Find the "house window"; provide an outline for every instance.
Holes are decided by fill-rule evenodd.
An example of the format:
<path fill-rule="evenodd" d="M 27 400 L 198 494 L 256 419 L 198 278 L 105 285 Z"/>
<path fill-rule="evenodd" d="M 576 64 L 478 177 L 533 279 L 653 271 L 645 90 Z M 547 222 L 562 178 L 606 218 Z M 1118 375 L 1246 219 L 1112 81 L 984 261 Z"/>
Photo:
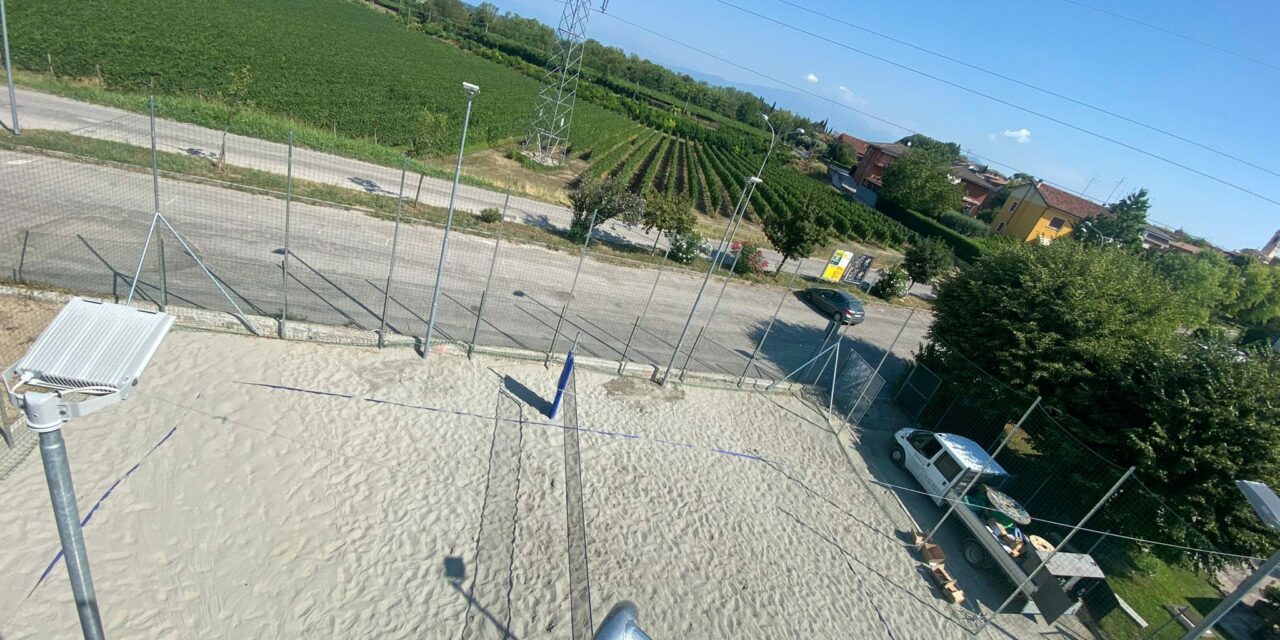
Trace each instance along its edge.
<path fill-rule="evenodd" d="M 1006 224 L 1006 222 L 1000 222 L 996 229 L 996 232 L 999 232 L 1003 230 Z"/>
<path fill-rule="evenodd" d="M 1012 201 L 1009 208 L 1010 213 L 1015 212 L 1018 207 L 1020 203 L 1020 201 Z"/>
<path fill-rule="evenodd" d="M 1067 221 L 1059 217 L 1053 217 L 1048 224 L 1048 228 L 1055 231 L 1059 231 L 1063 228 Z"/>

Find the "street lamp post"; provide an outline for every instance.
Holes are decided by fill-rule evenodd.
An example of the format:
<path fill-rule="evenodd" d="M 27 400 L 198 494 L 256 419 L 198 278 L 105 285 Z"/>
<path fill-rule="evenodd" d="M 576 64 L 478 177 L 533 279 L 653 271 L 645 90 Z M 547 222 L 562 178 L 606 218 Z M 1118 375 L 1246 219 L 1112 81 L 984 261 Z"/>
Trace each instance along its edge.
<path fill-rule="evenodd" d="M 0 38 L 3 42 L 3 53 L 7 82 L 7 87 L 12 119 L 12 131 L 15 136 L 20 134 L 16 102 L 16 98 L 10 52 L 7 27 L 7 19 L 5 11 L 4 0 L 0 0 Z"/>
<path fill-rule="evenodd" d="M 432 301 L 429 313 L 428 325 L 423 344 L 423 359 L 429 358 L 430 346 L 435 324 L 440 294 L 442 275 L 445 268 L 450 232 L 455 211 L 462 164 L 473 101 L 479 90 L 478 86 L 464 81 L 462 85 L 467 94 L 467 105 L 461 137 L 460 149 L 456 164 L 454 180 L 452 186 L 446 222 L 432 296 Z"/>
<path fill-rule="evenodd" d="M 735 232 L 741 216 L 745 215 L 746 206 L 756 185 L 764 182 L 757 174 L 762 173 L 772 152 L 777 139 L 776 131 L 766 114 L 762 114 L 771 132 L 771 140 L 759 173 L 748 178 L 718 246 L 707 273 L 696 297 L 662 378 L 661 386 L 665 387 L 670 379 L 670 375 L 693 320 L 694 316 L 707 286 L 719 263 L 718 257 L 722 254 Z"/>
<path fill-rule="evenodd" d="M 1195 640 L 1205 634 L 1248 594 L 1271 575 L 1280 565 L 1280 550 L 1277 550 L 1230 594 L 1217 605 L 1202 621 L 1183 636 L 1182 640 Z M 1248 500 L 1263 523 L 1273 530 L 1280 530 L 1280 499 L 1271 488 L 1260 482 L 1239 480 L 1235 483 Z"/>

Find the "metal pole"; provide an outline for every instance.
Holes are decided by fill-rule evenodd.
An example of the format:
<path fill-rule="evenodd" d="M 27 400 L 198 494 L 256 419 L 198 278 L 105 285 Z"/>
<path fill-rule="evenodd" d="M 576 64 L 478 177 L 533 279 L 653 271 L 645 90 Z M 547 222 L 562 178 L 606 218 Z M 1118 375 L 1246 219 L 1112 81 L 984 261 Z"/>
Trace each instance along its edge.
<path fill-rule="evenodd" d="M 731 235 L 739 210 L 745 210 L 745 200 L 751 186 L 760 179 L 752 176 L 744 186 L 739 198 L 738 204 L 735 208 L 734 213 L 727 225 L 721 240 L 717 248 L 717 258 L 712 260 L 707 273 L 700 287 L 665 371 L 660 385 L 665 387 L 669 380 L 671 371 L 693 321 L 695 313 L 707 286 L 717 266 L 718 258 Z"/>
<path fill-rule="evenodd" d="M 1003 609 L 1008 606 L 1039 572 L 1045 568 L 1056 554 L 1067 545 L 1076 533 L 1091 519 L 1134 473 L 1136 467 L 1130 467 L 1102 498 L 1071 530 L 1064 538 L 1044 559 L 1014 590 L 1007 599 L 986 618 L 973 635 L 979 635 Z M 1205 623 L 1209 621 L 1209 617 L 1196 628 L 1205 627 L 1197 634 L 1195 628 L 1183 638 L 1198 638 L 1208 627 Z M 1270 570 L 1280 565 L 1280 551 L 1267 562 L 1276 562 L 1261 576 L 1265 578 L 1269 576 Z M 1222 614 L 1227 612 L 1223 609 Z"/>
<path fill-rule="evenodd" d="M 11 114 L 12 126 L 13 135 L 20 135 L 21 131 L 18 118 L 15 89 L 11 61 L 4 1 L 0 0 L 0 35 L 3 41 L 3 52 Z"/>
<path fill-rule="evenodd" d="M 155 126 L 155 107 L 154 94 L 148 97 L 148 110 L 149 116 L 153 185 L 153 216 L 149 228 L 130 286 L 126 304 L 130 304 L 134 295 L 146 256 L 148 252 L 150 243 L 155 231 L 157 220 L 160 214 L 160 198 L 158 188 L 158 165 L 157 140 Z"/>
<path fill-rule="evenodd" d="M 469 360 L 472 355 L 477 341 L 488 294 L 495 271 L 505 216 L 510 198 L 510 189 L 508 189 L 504 203 L 502 217 L 497 231 L 490 265 L 484 288 L 482 292 L 479 307 L 471 341 L 467 353 Z"/>
<path fill-rule="evenodd" d="M 829 397 L 826 420 L 830 425 L 830 416 L 834 400 L 834 396 L 839 370 L 839 349 L 841 340 L 837 340 L 832 371 L 833 375 Z"/>
<path fill-rule="evenodd" d="M 1280 549 L 1274 553 L 1251 575 L 1242 582 L 1230 595 L 1225 598 L 1197 625 L 1182 636 L 1182 640 L 1196 640 L 1206 633 L 1241 601 L 1243 597 L 1259 586 L 1263 581 L 1267 580 L 1280 564 Z"/>
<path fill-rule="evenodd" d="M 159 263 L 161 298 L 160 311 L 166 311 L 168 302 L 167 283 L 167 266 L 163 238 L 157 238 L 159 255 Z"/>
<path fill-rule="evenodd" d="M 576 267 L 567 299 L 563 306 L 555 328 L 550 348 L 547 354 L 547 363 L 555 351 L 561 327 L 574 296 L 581 269 L 584 261 L 593 232 L 598 210 L 593 210 L 592 216 L 580 254 L 579 261 Z"/>
<path fill-rule="evenodd" d="M 973 477 L 955 499 L 949 500 L 949 507 L 937 524 L 926 534 L 921 544 L 929 542 L 947 519 L 955 510 L 960 502 L 960 497 L 966 495 L 986 472 L 1015 433 L 1021 430 L 1025 421 L 1041 403 L 1041 398 L 1037 397 L 1019 420 L 1000 442 L 996 449 L 989 455 L 980 472 Z"/>
<path fill-rule="evenodd" d="M 900 328 L 893 341 L 880 360 L 874 370 L 872 375 L 864 385 L 857 399 L 846 416 L 845 421 L 847 422 L 852 413 L 863 399 L 866 393 L 894 348 L 905 331 L 905 330 L 913 318 L 916 310 L 911 308 L 907 319 Z"/>
<path fill-rule="evenodd" d="M 185 241 L 163 215 L 158 212 L 154 216 L 165 225 L 205 274 L 215 285 L 236 311 L 237 316 L 254 335 L 261 337 L 261 333 L 257 329 L 247 318 L 229 293 L 223 286 L 220 280 L 214 276 L 198 255 Z"/>
<path fill-rule="evenodd" d="M 741 387 L 746 376 L 754 362 L 777 319 L 781 309 L 789 295 L 792 293 L 792 287 L 800 269 L 802 261 L 797 261 L 796 267 L 781 297 L 773 315 L 762 336 L 755 347 L 738 381 L 737 385 Z"/>
<path fill-rule="evenodd" d="M 60 430 L 63 421 L 58 408 L 57 395 L 29 392 L 24 396 L 24 407 L 29 429 L 38 434 L 42 460 L 56 524 L 84 638 L 88 640 L 101 640 L 104 635 L 84 541 L 75 493 L 64 440 Z"/>
<path fill-rule="evenodd" d="M 20 283 L 24 283 L 23 270 L 25 263 L 25 258 L 29 244 L 29 238 L 31 231 L 27 228 L 24 232 L 23 242 L 16 275 L 16 280 Z"/>
<path fill-rule="evenodd" d="M 810 364 L 829 352 L 835 345 L 830 346 L 832 347 L 827 347 L 807 361 L 781 379 L 772 383 L 766 387 L 766 392 L 775 386 L 787 380 L 793 375 L 809 366 Z"/>
<path fill-rule="evenodd" d="M 282 264 L 282 298 L 283 304 L 280 325 L 280 335 L 281 339 L 287 339 L 288 302 L 288 289 L 289 269 L 291 246 L 290 241 L 291 219 L 292 180 L 294 133 L 291 129 L 288 136 L 287 159 L 286 192 L 284 227 L 284 254 Z"/>
<path fill-rule="evenodd" d="M 446 261 L 449 237 L 456 205 L 456 199 L 460 178 L 462 164 L 473 101 L 476 93 L 469 91 L 459 151 L 447 214 L 446 226 L 444 232 L 434 286 L 427 330 L 423 344 L 423 359 L 427 359 L 429 355 L 431 340 L 435 324 L 440 293 L 440 285 Z"/>
<path fill-rule="evenodd" d="M 384 288 L 384 298 L 380 320 L 380 327 L 378 331 L 378 348 L 383 348 L 385 344 L 385 335 L 389 300 L 397 254 L 398 242 L 404 197 L 404 188 L 409 158 L 405 157 L 402 162 L 402 170 L 398 195 L 390 256 L 386 284 Z"/>
<path fill-rule="evenodd" d="M 681 370 L 680 379 L 683 380 L 684 373 L 688 368 L 694 357 L 696 350 L 705 331 L 714 319 L 720 302 L 735 269 L 742 252 L 741 248 L 735 256 L 730 268 L 730 273 L 726 276 L 721 290 L 718 295 L 706 322 L 699 331 L 691 347 L 683 369 Z M 723 264 L 723 256 L 716 256 L 722 267 Z"/>
<path fill-rule="evenodd" d="M 652 302 L 662 274 L 665 269 L 671 248 L 670 242 L 669 242 L 650 292 L 641 313 L 637 318 L 633 326 L 622 355 L 619 371 L 619 375 L 623 375 L 628 361 L 629 350 L 633 339 Z"/>

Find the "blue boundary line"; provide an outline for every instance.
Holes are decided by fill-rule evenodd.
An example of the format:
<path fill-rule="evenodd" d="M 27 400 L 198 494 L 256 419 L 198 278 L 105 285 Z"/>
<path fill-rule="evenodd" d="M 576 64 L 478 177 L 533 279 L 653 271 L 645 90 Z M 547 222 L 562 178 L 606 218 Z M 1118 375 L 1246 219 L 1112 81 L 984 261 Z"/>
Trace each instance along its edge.
<path fill-rule="evenodd" d="M 176 425 L 127 471 L 113 482 L 112 484 L 89 510 L 81 521 L 81 528 L 85 527 L 96 512 L 111 495 L 117 487 L 138 470 L 146 459 L 173 436 L 178 427 Z M 31 596 L 51 573 L 57 564 L 64 557 L 64 552 L 59 549 L 27 596 Z"/>
<path fill-rule="evenodd" d="M 291 392 L 345 399 L 361 399 L 366 402 L 409 409 L 420 410 L 456 416 L 492 420 L 495 416 L 487 416 L 464 411 L 431 406 L 410 404 L 397 401 L 366 397 L 360 398 L 353 394 L 345 394 L 285 385 L 240 381 L 235 384 L 265 388 L 270 390 Z M 664 445 L 690 449 L 699 449 L 725 456 L 758 462 L 777 463 L 761 456 L 714 447 L 700 447 L 692 444 L 676 442 L 657 438 L 648 438 L 635 434 L 616 432 L 578 426 L 574 427 L 550 422 L 527 421 L 523 424 L 574 430 L 580 432 L 609 437 L 636 440 L 645 440 Z"/>

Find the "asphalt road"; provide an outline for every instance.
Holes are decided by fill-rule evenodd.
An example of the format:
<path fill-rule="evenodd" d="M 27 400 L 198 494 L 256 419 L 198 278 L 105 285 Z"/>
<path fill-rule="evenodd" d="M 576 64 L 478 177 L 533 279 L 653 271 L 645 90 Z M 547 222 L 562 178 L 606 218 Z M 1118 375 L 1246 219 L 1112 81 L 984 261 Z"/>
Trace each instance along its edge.
<path fill-rule="evenodd" d="M 539 350 L 563 351 L 578 336 L 584 353 L 617 360 L 625 350 L 630 361 L 665 368 L 704 276 L 668 267 L 654 289 L 659 271 L 586 257 L 565 321 L 559 323 L 580 257 L 535 246 L 502 243 L 477 342 Z M 116 274 L 132 274 L 154 208 L 150 174 L 17 152 L 0 152 L 0 218 L 6 231 L 0 238 L 0 258 L 13 274 L 32 282 L 101 294 L 127 291 L 127 279 Z M 375 330 L 379 329 L 395 224 L 343 209 L 294 203 L 291 222 L 291 264 L 287 290 L 290 317 Z M 284 308 L 284 203 L 279 198 L 166 178 L 160 180 L 161 210 L 247 310 L 272 316 Z M 783 307 L 752 373 L 775 377 L 806 361 L 821 339 L 827 320 L 781 288 L 725 282 L 712 279 L 676 365 L 681 368 L 694 341 L 698 346 L 689 368 L 739 375 L 780 301 Z M 386 315 L 389 331 L 415 336 L 424 334 L 443 231 L 428 225 L 402 225 Z M 438 326 L 445 338 L 470 342 L 495 245 L 492 238 L 454 233 L 443 280 Z M 166 236 L 164 274 L 171 302 L 228 311 L 230 307 L 172 236 Z M 848 329 L 848 345 L 874 366 L 907 318 L 907 309 L 871 304 L 865 323 Z M 929 317 L 919 312 L 887 364 L 886 379 L 922 339 Z M 142 292 L 158 297 L 160 273 L 157 244 L 144 265 Z"/>

